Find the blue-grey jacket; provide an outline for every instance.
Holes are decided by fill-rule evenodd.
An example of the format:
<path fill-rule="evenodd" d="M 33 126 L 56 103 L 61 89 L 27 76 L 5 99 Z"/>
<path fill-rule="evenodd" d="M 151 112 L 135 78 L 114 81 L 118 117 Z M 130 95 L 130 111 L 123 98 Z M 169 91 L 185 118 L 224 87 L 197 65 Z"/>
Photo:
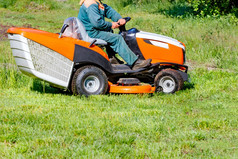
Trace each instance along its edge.
<path fill-rule="evenodd" d="M 109 6 L 105 4 L 103 4 L 104 8 L 104 10 L 101 8 L 99 8 L 99 4 L 93 4 L 88 7 L 88 8 L 83 4 L 80 9 L 78 16 L 78 17 L 82 22 L 84 25 L 86 30 L 90 37 L 92 37 L 97 34 L 98 31 L 110 31 L 113 23 L 105 21 L 105 17 L 112 20 L 112 21 L 116 22 L 120 19 L 122 18 L 120 14 L 115 11 L 114 9 Z"/>

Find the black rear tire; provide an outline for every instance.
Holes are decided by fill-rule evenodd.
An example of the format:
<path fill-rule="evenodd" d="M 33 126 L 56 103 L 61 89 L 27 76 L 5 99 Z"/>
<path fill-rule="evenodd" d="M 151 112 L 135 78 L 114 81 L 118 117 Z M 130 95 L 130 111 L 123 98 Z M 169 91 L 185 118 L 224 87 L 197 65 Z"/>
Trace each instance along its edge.
<path fill-rule="evenodd" d="M 78 69 L 75 73 L 72 80 L 71 85 L 71 90 L 75 95 L 79 94 L 80 95 L 90 96 L 91 95 L 97 95 L 104 94 L 107 92 L 108 86 L 108 80 L 106 75 L 104 72 L 104 71 L 97 67 L 93 66 L 85 66 L 83 67 Z"/>
<path fill-rule="evenodd" d="M 168 94 L 173 93 L 182 89 L 184 84 L 184 83 L 183 79 L 178 71 L 173 69 L 165 69 L 161 71 L 156 75 L 154 83 L 155 83 L 156 91 L 157 92 L 162 92 Z"/>

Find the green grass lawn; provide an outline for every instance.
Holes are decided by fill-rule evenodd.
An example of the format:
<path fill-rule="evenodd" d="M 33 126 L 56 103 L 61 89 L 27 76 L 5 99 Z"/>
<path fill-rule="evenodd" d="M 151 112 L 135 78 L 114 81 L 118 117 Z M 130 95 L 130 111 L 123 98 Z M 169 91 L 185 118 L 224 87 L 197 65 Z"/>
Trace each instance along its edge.
<path fill-rule="evenodd" d="M 187 89 L 172 95 L 155 94 L 153 95 L 116 95 L 92 96 L 88 98 L 70 95 L 62 92 L 56 92 L 47 86 L 44 93 L 39 82 L 35 83 L 38 89 L 32 87 L 3 89 L 1 90 L 0 113 L 0 153 L 3 158 L 25 157 L 30 158 L 40 157 L 47 158 L 81 157 L 96 158 L 155 158 L 164 157 L 168 158 L 177 157 L 236 158 L 238 157 L 237 145 L 238 141 L 237 124 L 238 126 L 237 116 L 238 112 L 237 107 L 238 100 L 237 95 L 237 84 L 238 76 L 233 73 L 229 73 L 221 71 L 207 71 L 203 69 L 198 69 L 191 72 L 194 86 L 187 85 Z"/>
<path fill-rule="evenodd" d="M 141 30 L 158 33 L 175 38 L 185 43 L 187 47 L 187 54 L 191 83 L 186 83 L 184 90 L 171 95 L 158 94 L 132 95 L 121 95 L 113 94 L 87 97 L 74 96 L 68 93 L 51 87 L 47 84 L 24 75 L 18 71 L 11 53 L 9 41 L 5 39 L 0 41 L 0 158 L 238 158 L 238 63 L 238 42 L 238 27 L 237 19 L 231 16 L 199 18 L 195 17 L 181 18 L 176 18 L 144 9 L 132 8 L 120 8 L 120 13 L 124 16 L 131 16 L 132 20 L 128 24 L 128 28 L 135 27 Z M 64 8 L 52 10 L 36 11 L 31 10 L 19 12 L 13 10 L 0 8 L 0 24 L 6 26 L 28 26 L 52 32 L 59 32 L 63 22 L 68 17 L 77 16 L 78 6 L 68 3 Z"/>

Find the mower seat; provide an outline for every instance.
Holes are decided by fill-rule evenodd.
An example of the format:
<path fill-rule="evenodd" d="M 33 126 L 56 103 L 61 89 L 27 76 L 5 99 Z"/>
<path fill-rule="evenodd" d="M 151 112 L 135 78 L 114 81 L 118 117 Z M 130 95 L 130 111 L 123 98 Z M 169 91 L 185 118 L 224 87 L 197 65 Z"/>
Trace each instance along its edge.
<path fill-rule="evenodd" d="M 68 27 L 67 27 L 63 34 L 63 36 L 71 37 L 74 38 L 78 39 L 91 43 L 95 40 L 96 40 L 95 45 L 107 45 L 107 42 L 103 40 L 99 39 L 94 39 L 89 37 L 83 24 L 77 17 L 69 17 L 71 18 L 67 18 L 64 22 L 64 24 L 68 24 L 70 26 Z"/>

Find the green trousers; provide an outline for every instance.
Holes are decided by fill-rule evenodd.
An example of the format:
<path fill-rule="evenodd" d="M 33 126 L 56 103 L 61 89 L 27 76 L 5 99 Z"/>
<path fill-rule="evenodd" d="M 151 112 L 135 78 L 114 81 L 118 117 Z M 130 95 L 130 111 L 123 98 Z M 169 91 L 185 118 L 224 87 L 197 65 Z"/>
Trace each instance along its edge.
<path fill-rule="evenodd" d="M 110 32 L 102 31 L 98 31 L 93 34 L 91 34 L 91 37 L 94 38 L 101 39 L 107 42 L 112 49 L 122 57 L 125 62 L 131 67 L 138 58 L 130 49 L 121 35 L 112 33 Z"/>

